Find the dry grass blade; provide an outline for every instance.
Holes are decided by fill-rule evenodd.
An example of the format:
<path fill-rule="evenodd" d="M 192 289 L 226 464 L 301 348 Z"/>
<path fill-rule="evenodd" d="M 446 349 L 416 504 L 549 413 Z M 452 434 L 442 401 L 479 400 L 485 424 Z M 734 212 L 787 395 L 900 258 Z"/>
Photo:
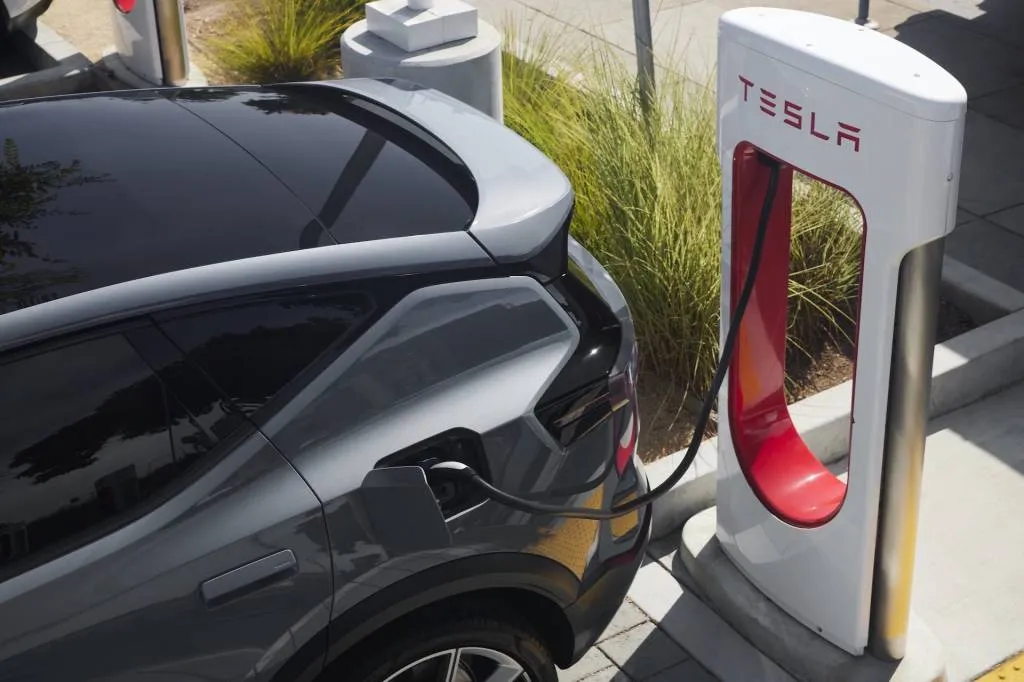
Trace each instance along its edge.
<path fill-rule="evenodd" d="M 721 180 L 715 140 L 715 103 L 712 91 L 664 71 L 659 77 L 654 110 L 645 125 L 630 69 L 613 55 L 598 51 L 568 51 L 559 35 L 529 30 L 523 33 L 518 26 L 509 32 L 504 74 L 506 123 L 537 146 L 565 170 L 577 193 L 577 210 L 572 233 L 607 266 L 626 295 L 635 318 L 645 373 L 681 387 L 679 400 L 692 400 L 705 392 L 717 361 L 719 324 Z M 853 315 L 858 283 L 860 235 L 854 215 L 838 190 L 802 180 L 795 199 L 789 304 L 789 329 L 793 354 L 814 353 L 828 340 L 842 338 Z M 665 407 L 674 414 L 676 405 Z"/>
<path fill-rule="evenodd" d="M 271 83 L 317 79 L 338 75 L 339 48 L 338 41 L 342 32 L 349 26 L 363 17 L 364 0 L 238 0 L 231 30 L 211 42 L 210 49 L 213 57 L 225 74 L 233 80 L 246 83 Z"/>

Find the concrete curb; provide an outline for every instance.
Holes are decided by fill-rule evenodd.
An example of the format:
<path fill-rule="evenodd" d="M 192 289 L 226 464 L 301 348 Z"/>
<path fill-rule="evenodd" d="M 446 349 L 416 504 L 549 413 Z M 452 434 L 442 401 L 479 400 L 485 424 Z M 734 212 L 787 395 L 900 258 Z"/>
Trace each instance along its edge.
<path fill-rule="evenodd" d="M 970 404 L 1024 379 L 1024 310 L 1018 310 L 936 346 L 933 361 L 930 418 L 938 417 Z M 810 449 L 825 464 L 835 463 L 847 454 L 849 446 L 849 424 L 853 381 L 848 381 L 789 406 L 793 421 Z M 712 438 L 703 443 L 693 464 L 681 481 L 653 505 L 653 537 L 659 538 L 676 531 L 689 518 L 715 504 L 717 460 L 717 438 Z M 666 480 L 681 460 L 683 453 L 679 452 L 647 465 L 646 470 L 652 488 Z"/>
<path fill-rule="evenodd" d="M 1024 293 L 1017 290 L 949 256 L 945 256 L 943 264 L 941 293 L 943 297 L 966 313 L 979 324 L 984 324 L 1010 313 L 1024 308 Z"/>
<path fill-rule="evenodd" d="M 4 101 L 72 93 L 93 89 L 92 63 L 71 44 L 42 22 L 38 22 L 38 31 L 34 42 L 26 36 L 24 48 L 36 69 L 32 72 L 0 79 L 0 101 Z"/>

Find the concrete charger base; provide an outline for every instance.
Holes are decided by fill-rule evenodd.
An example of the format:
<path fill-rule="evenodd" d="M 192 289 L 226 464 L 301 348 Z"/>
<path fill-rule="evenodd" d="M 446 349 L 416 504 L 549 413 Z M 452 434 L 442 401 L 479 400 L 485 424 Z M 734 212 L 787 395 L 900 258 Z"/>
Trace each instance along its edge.
<path fill-rule="evenodd" d="M 774 604 L 739 571 L 723 551 L 715 535 L 717 523 L 716 510 L 712 507 L 690 518 L 683 527 L 679 556 L 701 594 L 719 615 L 766 656 L 802 682 L 947 682 L 946 663 L 941 645 L 929 629 L 912 615 L 906 657 L 900 662 L 885 662 L 869 655 L 853 656 L 821 638 Z"/>

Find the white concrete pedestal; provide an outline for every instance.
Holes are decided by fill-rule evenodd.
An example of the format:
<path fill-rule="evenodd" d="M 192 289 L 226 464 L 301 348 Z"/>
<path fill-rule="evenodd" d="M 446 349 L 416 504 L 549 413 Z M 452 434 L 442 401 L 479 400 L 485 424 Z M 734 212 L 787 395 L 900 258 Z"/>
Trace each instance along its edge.
<path fill-rule="evenodd" d="M 679 555 L 702 597 L 722 618 L 766 656 L 802 682 L 947 682 L 947 677 L 944 653 L 940 643 L 930 630 L 912 614 L 906 656 L 899 663 L 885 662 L 868 655 L 853 656 L 833 645 L 809 630 L 772 602 L 743 575 L 723 552 L 715 536 L 717 523 L 715 507 L 699 513 L 684 524 Z"/>
<path fill-rule="evenodd" d="M 444 44 L 413 52 L 407 52 L 394 44 L 370 32 L 365 19 L 351 26 L 341 37 L 341 50 L 343 74 L 346 78 L 369 77 L 373 78 L 390 77 L 409 81 L 442 92 L 474 107 L 498 120 L 503 122 L 503 111 L 501 81 L 501 41 L 499 31 L 480 20 L 476 37 Z"/>

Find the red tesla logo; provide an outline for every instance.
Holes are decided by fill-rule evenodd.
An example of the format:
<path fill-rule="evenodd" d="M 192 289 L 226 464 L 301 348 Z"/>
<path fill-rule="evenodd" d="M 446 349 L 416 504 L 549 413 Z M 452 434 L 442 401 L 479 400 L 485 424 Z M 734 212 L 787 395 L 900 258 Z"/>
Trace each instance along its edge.
<path fill-rule="evenodd" d="M 834 140 L 837 146 L 851 148 L 854 153 L 859 153 L 861 128 L 838 120 L 834 127 L 824 124 L 816 111 L 808 110 L 794 102 L 781 98 L 775 93 L 763 87 L 756 87 L 754 82 L 740 75 L 739 79 L 743 86 L 743 102 L 750 101 L 752 93 L 758 98 L 756 102 L 761 113 L 772 118 L 781 118 L 783 123 L 798 130 L 805 131 L 816 139 L 826 142 Z"/>

